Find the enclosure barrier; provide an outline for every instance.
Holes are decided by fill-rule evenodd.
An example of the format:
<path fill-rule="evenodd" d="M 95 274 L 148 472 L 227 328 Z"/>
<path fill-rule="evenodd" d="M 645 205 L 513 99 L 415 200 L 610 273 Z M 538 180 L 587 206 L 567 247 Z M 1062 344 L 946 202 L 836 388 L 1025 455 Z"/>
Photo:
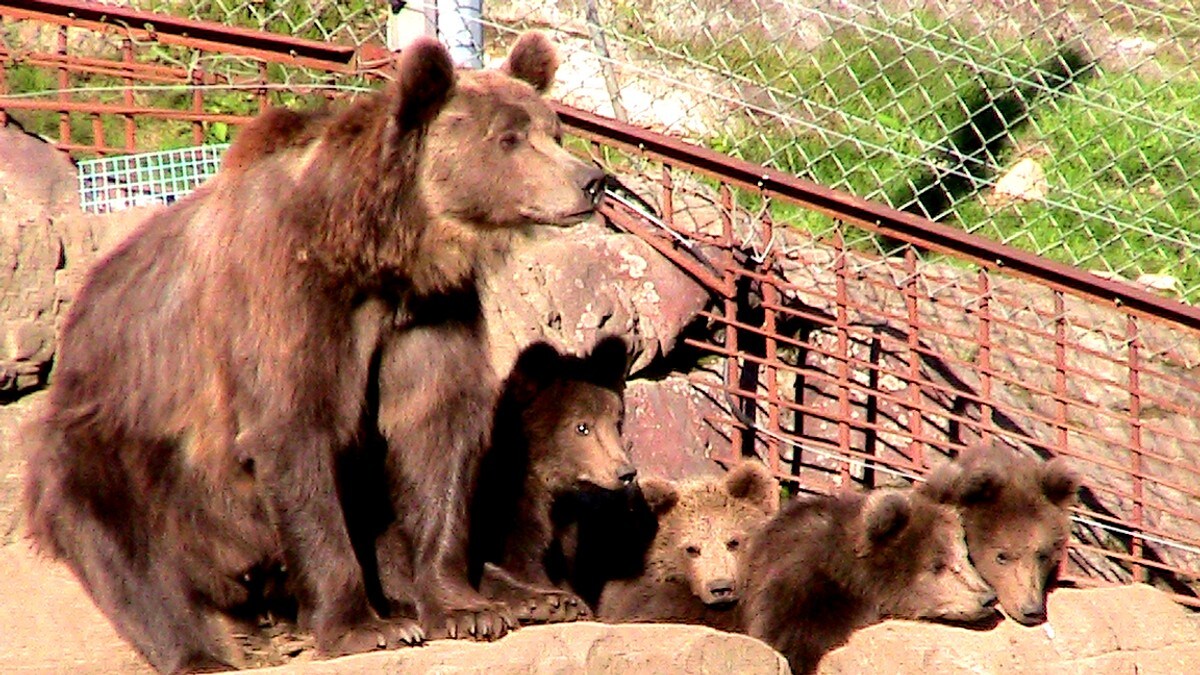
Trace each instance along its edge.
<path fill-rule="evenodd" d="M 1082 586 L 1149 581 L 1196 608 L 1200 562 L 1200 378 L 1200 310 L 919 217 L 635 126 L 559 104 L 564 125 L 615 178 L 602 210 L 615 226 L 636 234 L 684 269 L 714 298 L 670 358 L 711 405 L 696 423 L 710 432 L 707 453 L 719 462 L 758 455 L 796 492 L 827 492 L 855 486 L 907 485 L 969 443 L 1003 442 L 1043 457 L 1064 456 L 1084 475 L 1083 499 L 1076 510 L 1066 578 Z M 218 141 L 266 105 L 316 94 L 333 97 L 376 85 L 389 64 L 376 49 L 349 50 L 84 2 L 0 2 L 0 120 L 31 126 L 57 116 L 57 144 L 78 157 L 163 148 L 163 131 L 147 121 L 184 125 L 177 139 L 183 146 Z M 5 84 L 18 77 L 47 83 L 54 97 L 13 95 Z"/>

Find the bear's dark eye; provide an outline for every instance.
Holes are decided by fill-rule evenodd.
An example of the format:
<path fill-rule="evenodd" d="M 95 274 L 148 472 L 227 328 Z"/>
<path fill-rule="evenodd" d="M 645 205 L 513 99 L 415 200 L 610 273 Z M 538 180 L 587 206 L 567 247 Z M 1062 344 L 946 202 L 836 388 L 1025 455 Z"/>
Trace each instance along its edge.
<path fill-rule="evenodd" d="M 509 131 L 501 134 L 499 138 L 499 143 L 502 149 L 509 151 L 517 147 L 522 142 L 522 134 L 514 131 Z"/>
<path fill-rule="evenodd" d="M 938 560 L 934 562 L 932 567 L 932 571 L 935 575 L 939 575 L 945 572 L 948 567 L 947 563 L 943 560 Z"/>
<path fill-rule="evenodd" d="M 996 562 L 1001 565 L 1006 565 L 1012 561 L 1012 556 L 1008 552 L 1002 551 L 996 554 Z"/>
<path fill-rule="evenodd" d="M 691 557 L 698 557 L 700 554 L 700 548 L 694 545 L 690 545 L 685 548 L 685 552 Z"/>
<path fill-rule="evenodd" d="M 591 430 L 590 426 L 586 423 L 581 422 L 576 425 L 575 429 L 576 433 L 582 436 L 587 436 L 591 434 Z"/>
<path fill-rule="evenodd" d="M 737 550 L 740 545 L 740 541 L 737 539 L 732 539 L 727 542 L 727 549 L 731 551 Z"/>

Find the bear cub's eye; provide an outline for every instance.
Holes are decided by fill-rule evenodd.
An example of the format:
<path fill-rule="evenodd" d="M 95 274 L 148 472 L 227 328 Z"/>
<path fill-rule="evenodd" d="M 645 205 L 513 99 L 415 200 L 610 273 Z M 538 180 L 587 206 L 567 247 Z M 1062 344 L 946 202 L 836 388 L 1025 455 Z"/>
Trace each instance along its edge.
<path fill-rule="evenodd" d="M 942 574 L 946 571 L 948 567 L 947 563 L 943 560 L 938 560 L 934 562 L 932 568 L 932 572 L 936 575 Z"/>
<path fill-rule="evenodd" d="M 996 554 L 996 562 L 1001 565 L 1007 565 L 1013 559 L 1009 552 L 1001 551 Z"/>
<path fill-rule="evenodd" d="M 694 545 L 690 545 L 685 548 L 685 552 L 691 557 L 698 557 L 700 554 L 700 548 Z"/>
<path fill-rule="evenodd" d="M 502 149 L 506 150 L 511 150 L 517 147 L 523 139 L 523 134 L 515 131 L 508 131 L 501 134 L 499 138 L 499 143 Z"/>
<path fill-rule="evenodd" d="M 591 431 L 590 426 L 586 423 L 581 422 L 576 425 L 575 429 L 576 433 L 582 436 L 586 436 L 590 435 Z"/>
<path fill-rule="evenodd" d="M 739 539 L 732 539 L 727 542 L 727 549 L 731 551 L 736 551 L 740 545 Z"/>

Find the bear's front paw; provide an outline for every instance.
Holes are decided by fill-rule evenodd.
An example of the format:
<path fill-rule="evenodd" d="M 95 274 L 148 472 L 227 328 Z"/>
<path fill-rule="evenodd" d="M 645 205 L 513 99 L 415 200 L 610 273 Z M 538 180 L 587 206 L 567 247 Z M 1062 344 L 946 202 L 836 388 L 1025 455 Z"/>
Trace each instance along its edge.
<path fill-rule="evenodd" d="M 532 594 L 527 598 L 512 604 L 518 619 L 521 623 L 549 623 L 568 622 L 590 618 L 590 611 L 585 602 L 574 594 L 566 591 L 546 591 Z"/>
<path fill-rule="evenodd" d="M 340 656 L 384 649 L 394 648 L 404 645 L 417 645 L 424 642 L 425 636 L 423 629 L 415 620 L 404 618 L 383 620 L 374 620 L 356 626 L 322 630 L 317 632 L 317 643 L 319 651 L 328 656 Z"/>
<path fill-rule="evenodd" d="M 444 619 L 440 624 L 444 633 L 438 630 L 430 631 L 439 637 L 443 635 L 452 639 L 469 639 L 487 641 L 498 639 L 517 627 L 518 623 L 512 611 L 503 603 L 489 603 L 484 605 L 462 609 L 447 609 L 444 613 Z"/>

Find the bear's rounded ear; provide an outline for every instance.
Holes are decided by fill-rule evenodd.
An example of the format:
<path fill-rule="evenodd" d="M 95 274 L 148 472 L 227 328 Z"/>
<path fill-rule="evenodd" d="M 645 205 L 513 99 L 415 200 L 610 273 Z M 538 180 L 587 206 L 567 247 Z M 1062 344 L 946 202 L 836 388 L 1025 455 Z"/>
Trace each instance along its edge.
<path fill-rule="evenodd" d="M 768 515 L 773 514 L 778 510 L 780 503 L 780 492 L 778 484 L 765 465 L 756 460 L 744 460 L 730 470 L 725 477 L 726 488 L 733 498 L 748 502 Z"/>
<path fill-rule="evenodd" d="M 999 497 L 1006 482 L 1005 477 L 999 468 L 985 465 L 977 467 L 963 473 L 955 483 L 953 501 L 957 504 L 964 506 L 990 504 L 995 502 Z"/>
<path fill-rule="evenodd" d="M 456 80 L 454 66 L 447 49 L 435 39 L 422 36 L 403 49 L 397 64 L 397 76 L 394 84 L 393 117 L 402 132 L 423 127 L 435 119 L 451 96 Z"/>
<path fill-rule="evenodd" d="M 562 366 L 564 358 L 556 348 L 547 342 L 539 341 L 529 346 L 522 351 L 505 381 L 505 392 L 521 401 L 530 401 L 540 392 L 554 382 Z"/>
<path fill-rule="evenodd" d="M 546 93 L 553 83 L 559 62 L 556 50 L 549 40 L 543 33 L 532 31 L 521 35 L 509 54 L 502 68 L 505 73 L 517 79 L 524 81 L 532 86 L 540 93 Z"/>
<path fill-rule="evenodd" d="M 887 543 L 904 530 L 910 521 L 912 508 L 908 495 L 898 490 L 885 489 L 872 492 L 866 498 L 862 515 L 862 532 L 856 544 L 856 552 L 859 557 L 867 556 L 878 547 Z"/>
<path fill-rule="evenodd" d="M 1060 457 L 1046 462 L 1040 469 L 1040 481 L 1043 492 L 1048 500 L 1056 506 L 1062 507 L 1070 505 L 1075 501 L 1081 482 L 1079 475 L 1067 465 L 1066 460 Z"/>
<path fill-rule="evenodd" d="M 935 502 L 946 504 L 955 504 L 955 488 L 965 471 L 960 464 L 952 460 L 946 462 L 929 473 L 924 481 L 915 485 L 917 491 Z"/>
<path fill-rule="evenodd" d="M 643 498 L 650 509 L 656 516 L 660 516 L 671 510 L 678 503 L 679 494 L 674 484 L 667 480 L 652 477 L 648 477 L 637 480 L 639 485 Z"/>
<path fill-rule="evenodd" d="M 587 357 L 585 363 L 590 375 L 589 379 L 597 385 L 619 392 L 623 390 L 630 366 L 627 343 L 621 338 L 617 336 L 606 336 L 598 342 Z"/>

